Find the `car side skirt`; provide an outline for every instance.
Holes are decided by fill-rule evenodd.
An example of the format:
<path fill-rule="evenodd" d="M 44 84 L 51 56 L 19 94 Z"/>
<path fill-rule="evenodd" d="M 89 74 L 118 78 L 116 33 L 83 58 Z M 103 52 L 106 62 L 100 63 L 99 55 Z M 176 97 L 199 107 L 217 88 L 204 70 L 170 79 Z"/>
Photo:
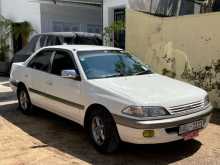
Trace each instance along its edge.
<path fill-rule="evenodd" d="M 49 94 L 43 92 L 30 88 L 29 87 L 29 91 L 33 93 L 35 93 L 39 95 L 43 96 L 56 101 L 60 102 L 69 106 L 71 106 L 81 110 L 84 110 L 85 108 L 85 106 L 80 104 L 76 103 L 66 100 L 63 99 Z"/>

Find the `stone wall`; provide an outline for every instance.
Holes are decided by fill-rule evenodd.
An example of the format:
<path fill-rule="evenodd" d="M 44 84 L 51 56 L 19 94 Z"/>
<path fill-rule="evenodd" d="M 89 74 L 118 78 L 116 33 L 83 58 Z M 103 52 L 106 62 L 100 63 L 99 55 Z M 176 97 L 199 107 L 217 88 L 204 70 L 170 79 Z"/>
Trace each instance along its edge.
<path fill-rule="evenodd" d="M 151 66 L 154 71 L 163 74 L 195 84 L 210 92 L 211 99 L 215 107 L 220 107 L 220 40 L 220 17 L 220 13 L 215 13 L 196 15 L 164 18 L 152 16 L 144 13 L 127 10 L 126 13 L 126 49 L 134 54 Z"/>

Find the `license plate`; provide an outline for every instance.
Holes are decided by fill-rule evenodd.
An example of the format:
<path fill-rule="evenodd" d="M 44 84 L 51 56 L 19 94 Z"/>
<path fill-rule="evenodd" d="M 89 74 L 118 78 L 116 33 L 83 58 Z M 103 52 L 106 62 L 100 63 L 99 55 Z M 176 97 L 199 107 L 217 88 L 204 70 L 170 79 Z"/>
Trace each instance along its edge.
<path fill-rule="evenodd" d="M 179 129 L 179 134 L 182 135 L 186 133 L 187 133 L 197 130 L 202 129 L 204 126 L 204 121 L 202 120 L 198 121 L 196 121 L 192 123 L 184 124 L 186 125 L 181 125 Z"/>
<path fill-rule="evenodd" d="M 195 130 L 197 131 L 194 131 L 187 133 L 182 134 L 183 137 L 185 141 L 193 139 L 198 136 L 199 136 L 199 130 Z"/>

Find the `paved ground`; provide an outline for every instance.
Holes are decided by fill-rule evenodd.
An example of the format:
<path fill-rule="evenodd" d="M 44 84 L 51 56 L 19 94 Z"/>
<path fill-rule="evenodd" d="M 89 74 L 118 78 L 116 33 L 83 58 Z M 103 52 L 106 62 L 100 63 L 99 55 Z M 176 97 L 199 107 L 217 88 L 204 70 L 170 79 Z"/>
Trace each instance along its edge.
<path fill-rule="evenodd" d="M 134 165 L 138 164 L 149 165 L 153 164 L 162 165 L 172 164 L 183 165 L 195 164 L 204 165 L 216 165 L 220 164 L 220 112 L 216 111 L 208 128 L 201 135 L 198 139 L 182 143 L 178 142 L 160 145 L 139 145 L 123 144 L 118 152 L 110 155 L 102 155 L 96 152 L 88 142 L 88 140 L 84 131 L 81 127 L 74 123 L 42 110 L 37 109 L 34 115 L 30 116 L 23 116 L 17 108 L 16 99 L 8 86 L 7 79 L 0 77 L 0 165 L 15 165 L 44 164 L 48 165 L 63 164 L 83 164 L 106 165 Z"/>

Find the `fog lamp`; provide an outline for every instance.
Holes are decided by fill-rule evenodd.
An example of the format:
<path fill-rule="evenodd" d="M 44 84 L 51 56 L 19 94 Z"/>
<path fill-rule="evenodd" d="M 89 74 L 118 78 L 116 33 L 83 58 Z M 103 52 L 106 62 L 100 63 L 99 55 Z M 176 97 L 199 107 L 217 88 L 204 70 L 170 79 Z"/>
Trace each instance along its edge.
<path fill-rule="evenodd" d="M 146 138 L 154 137 L 155 133 L 154 130 L 144 130 L 143 132 L 143 136 Z"/>

